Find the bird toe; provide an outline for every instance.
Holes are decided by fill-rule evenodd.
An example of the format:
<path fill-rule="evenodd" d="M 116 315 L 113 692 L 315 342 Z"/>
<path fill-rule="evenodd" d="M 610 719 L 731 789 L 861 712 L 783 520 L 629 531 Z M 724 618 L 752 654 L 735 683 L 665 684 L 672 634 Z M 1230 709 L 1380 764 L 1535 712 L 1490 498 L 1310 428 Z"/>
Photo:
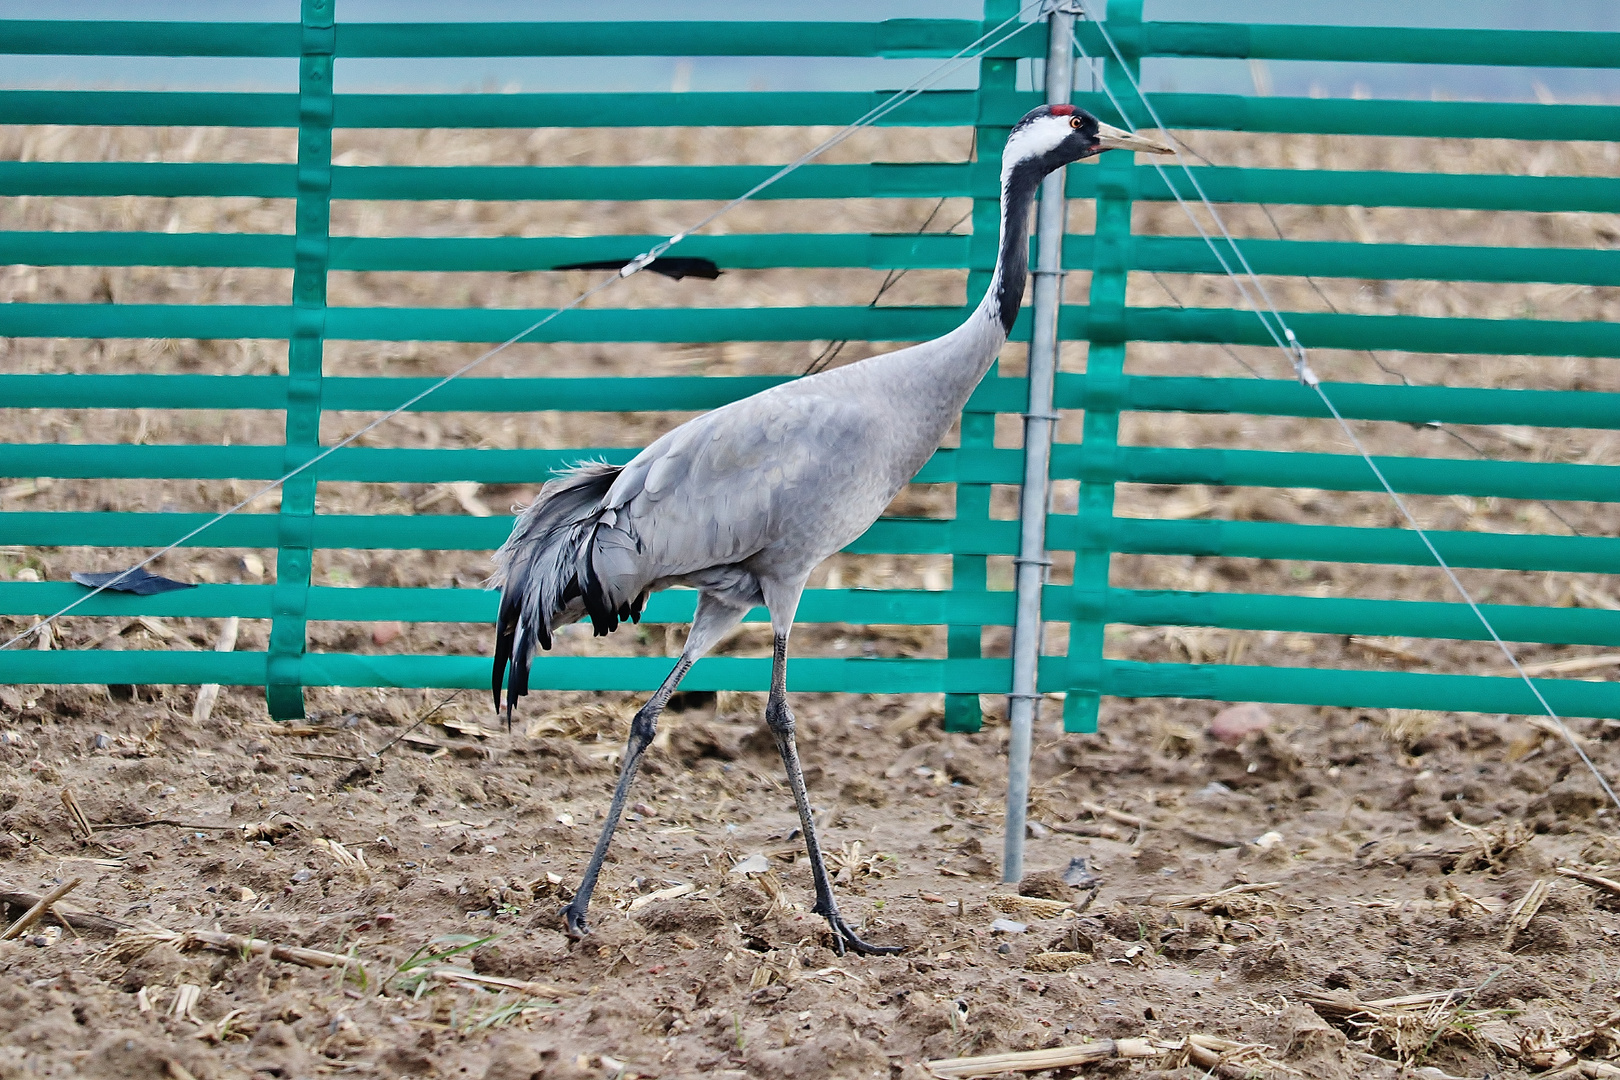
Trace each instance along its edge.
<path fill-rule="evenodd" d="M 571 939 L 580 940 L 588 934 L 584 912 L 578 909 L 572 903 L 562 908 L 560 914 L 563 920 L 565 935 Z"/>

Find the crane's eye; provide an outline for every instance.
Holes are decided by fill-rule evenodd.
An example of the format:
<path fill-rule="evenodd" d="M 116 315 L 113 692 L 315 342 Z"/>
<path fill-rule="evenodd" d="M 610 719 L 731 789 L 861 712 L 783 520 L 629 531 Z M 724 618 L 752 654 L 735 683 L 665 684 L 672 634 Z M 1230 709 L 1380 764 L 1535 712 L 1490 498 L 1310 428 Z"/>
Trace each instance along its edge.
<path fill-rule="evenodd" d="M 1082 126 L 1082 120 L 1077 116 L 1071 116 L 1069 123 L 1072 129 L 1080 130 Z"/>

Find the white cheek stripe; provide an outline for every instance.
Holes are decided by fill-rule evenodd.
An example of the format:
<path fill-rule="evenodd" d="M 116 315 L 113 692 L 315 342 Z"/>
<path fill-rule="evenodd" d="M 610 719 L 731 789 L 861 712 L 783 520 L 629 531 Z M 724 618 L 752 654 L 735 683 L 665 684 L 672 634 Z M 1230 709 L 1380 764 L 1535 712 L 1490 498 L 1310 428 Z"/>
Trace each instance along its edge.
<path fill-rule="evenodd" d="M 1003 151 L 1002 178 L 1004 184 L 1010 168 L 1021 161 L 1042 156 L 1057 148 L 1070 133 L 1070 126 L 1067 117 L 1046 116 L 1012 132 Z"/>

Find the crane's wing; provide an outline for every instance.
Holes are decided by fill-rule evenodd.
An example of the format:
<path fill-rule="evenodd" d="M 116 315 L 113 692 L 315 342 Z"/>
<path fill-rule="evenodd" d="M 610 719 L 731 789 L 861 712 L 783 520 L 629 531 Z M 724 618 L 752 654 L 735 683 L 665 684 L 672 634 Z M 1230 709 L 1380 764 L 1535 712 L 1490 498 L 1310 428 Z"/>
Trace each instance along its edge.
<path fill-rule="evenodd" d="M 866 483 L 857 467 L 874 435 L 873 416 L 856 401 L 797 391 L 790 384 L 702 415 L 659 438 L 621 471 L 603 503 L 616 519 L 609 527 L 635 545 L 641 566 L 666 577 L 744 561 L 785 536 L 826 527 L 825 509 Z M 615 562 L 614 538 L 598 533 L 597 564 L 605 578 Z"/>

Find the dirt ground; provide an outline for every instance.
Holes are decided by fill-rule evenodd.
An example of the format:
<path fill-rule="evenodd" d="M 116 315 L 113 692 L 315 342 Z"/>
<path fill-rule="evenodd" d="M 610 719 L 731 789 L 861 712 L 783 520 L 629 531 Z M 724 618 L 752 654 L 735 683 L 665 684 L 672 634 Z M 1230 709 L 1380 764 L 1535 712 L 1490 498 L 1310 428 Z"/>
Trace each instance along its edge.
<path fill-rule="evenodd" d="M 1519 1077 L 1620 1052 L 1605 1023 L 1620 1006 L 1620 893 L 1558 872 L 1620 877 L 1617 819 L 1568 746 L 1521 717 L 1293 707 L 1224 715 L 1218 703 L 1106 701 L 1099 736 L 1058 736 L 1056 702 L 1047 702 L 1037 748 L 1028 901 L 999 884 L 1005 729 L 995 717 L 979 735 L 943 734 L 938 699 L 794 695 L 803 749 L 847 917 L 899 957 L 835 957 L 810 902 L 791 803 L 752 694 L 680 695 L 645 766 L 580 944 L 565 939 L 557 915 L 590 852 L 635 699 L 621 694 L 535 693 L 511 734 L 482 728 L 489 709 L 469 693 L 419 724 L 438 694 L 312 691 L 309 724 L 270 725 L 257 692 L 227 688 L 207 726 L 191 723 L 195 687 L 0 687 L 0 888 L 16 898 L 80 879 L 63 907 L 128 925 L 68 932 L 43 924 L 0 948 L 0 1075 L 165 1078 L 726 1076 L 925 1077 L 924 1061 L 1138 1036 L 1161 1040 L 1153 1056 L 1091 1063 L 1080 1074 Z M 338 133 L 339 164 L 690 164 L 788 160 L 824 133 L 782 129 L 698 131 Z M 1192 134 L 1186 141 L 1223 165 L 1612 176 L 1616 145 Z M 1265 238 L 1601 247 L 1620 237 L 1616 216 L 1276 206 L 1227 208 L 1235 234 Z M 1110 657 L 1490 672 L 1503 662 L 1479 643 L 1116 626 Z M 569 235 L 674 232 L 707 211 L 696 203 L 337 203 L 334 233 L 376 235 Z M 1620 319 L 1620 291 L 1566 285 L 1270 280 L 1283 309 L 1580 320 Z M 1116 586 L 1452 600 L 1437 569 L 1119 556 Z M 268 270 L 6 267 L 0 300 L 36 302 L 287 303 L 291 274 Z M 780 374 L 801 372 L 826 342 L 515 346 L 483 375 Z M 685 417 L 677 414 L 413 414 L 366 437 L 369 446 L 637 447 Z M 18 160 L 292 161 L 288 132 L 0 128 L 0 157 Z M 291 231 L 286 199 L 0 199 L 2 228 Z M 4 442 L 276 443 L 277 412 L 37 410 L 0 415 Z M 1326 380 L 1619 390 L 1612 360 L 1320 352 L 1313 362 Z M 284 372 L 281 342 L 0 341 L 4 371 Z M 1119 514 L 1395 526 L 1397 511 L 1371 493 L 1120 485 Z M 639 274 L 610 300 L 625 306 L 867 304 L 885 276 L 869 270 L 763 270 L 679 284 Z M 1374 452 L 1605 464 L 1620 462 L 1614 431 L 1359 424 Z M 564 301 L 589 282 L 579 274 L 346 274 L 332 274 L 332 303 L 533 307 Z M 21 480 L 0 487 L 0 510 L 213 510 L 247 494 L 245 481 Z M 745 206 L 725 220 L 732 231 L 911 231 L 960 224 L 965 200 L 784 201 Z M 1123 443 L 1348 452 L 1326 422 L 1280 417 L 1127 415 Z M 1613 531 L 1609 504 L 1413 496 L 1425 527 L 1599 535 Z M 487 553 L 334 551 L 317 554 L 317 585 L 477 587 L 489 572 Z M 520 486 L 322 484 L 323 513 L 490 513 L 533 493 Z M 315 624 L 315 650 L 488 653 L 488 626 Z M 212 648 L 217 622 L 71 618 L 46 643 L 63 648 Z M 1610 576 L 1463 572 L 1481 601 L 1620 608 Z M 943 656 L 942 628 L 801 625 L 794 655 Z M 326 354 L 331 375 L 443 374 L 478 354 L 479 346 L 334 342 Z M 810 587 L 948 588 L 948 557 L 835 556 Z M 1265 349 L 1133 345 L 1133 373 L 1284 376 Z M 958 160 L 971 151 L 965 131 L 882 131 L 850 139 L 832 161 Z M 72 569 L 127 566 L 134 551 L 0 548 L 0 578 L 62 581 Z M 190 581 L 273 581 L 274 552 L 189 550 L 154 567 Z M 1229 306 L 1230 283 L 1209 276 L 1133 274 L 1133 305 Z M 563 634 L 563 652 L 668 657 L 682 628 L 645 627 L 604 641 Z M 883 303 L 961 304 L 963 274 L 908 273 Z M 1620 774 L 1619 724 L 1577 720 L 1571 727 L 1608 775 Z M 1592 647 L 1526 644 L 1526 662 L 1586 661 L 1585 677 L 1613 677 Z M 893 513 L 951 516 L 949 487 L 914 486 Z M 1191 233 L 1175 206 L 1141 206 L 1138 232 Z M 188 932 L 248 936 L 307 953 L 211 948 Z M 761 628 L 744 626 L 720 652 L 767 656 Z M 1221 1062 L 1176 1041 L 1196 1035 L 1235 1041 Z M 237 648 L 263 649 L 268 625 L 244 619 Z M 64 790 L 98 828 L 89 842 L 72 825 Z M 1011 587 L 1010 559 L 991 560 L 991 588 Z M 332 414 L 329 441 L 371 418 Z M 1013 517 L 1014 488 L 997 487 L 992 513 Z M 996 445 L 1018 446 L 1017 418 L 1003 417 Z M 1007 630 L 989 628 L 986 655 L 1006 655 Z M 1055 485 L 1057 511 L 1073 510 L 1076 484 Z M 1084 343 L 1068 343 L 1064 369 L 1084 370 Z M 1082 416 L 1066 413 L 1058 439 L 1078 441 Z M 838 363 L 891 347 L 853 342 Z M 1064 652 L 1066 626 L 1051 626 L 1047 651 Z M 1001 370 L 1018 375 L 1023 352 L 1009 346 Z M 1070 231 L 1089 229 L 1090 207 L 1077 204 Z"/>
<path fill-rule="evenodd" d="M 801 740 L 845 912 L 869 939 L 906 947 L 895 958 L 836 957 L 811 901 L 791 803 L 752 694 L 679 699 L 647 763 L 592 908 L 593 934 L 573 944 L 559 932 L 558 910 L 579 876 L 610 790 L 632 698 L 542 692 L 511 735 L 435 716 L 374 758 L 415 720 L 409 712 L 352 694 L 305 725 L 271 726 L 253 694 L 228 691 L 206 730 L 188 725 L 190 690 L 147 691 L 123 702 L 86 688 L 4 688 L 0 852 L 6 888 L 40 893 L 76 877 L 68 906 L 133 925 L 125 933 L 44 931 L 0 946 L 0 1077 L 298 1077 L 338 1073 L 395 1077 L 927 1076 L 922 1061 L 1123 1037 L 1209 1035 L 1251 1044 L 1232 1075 L 1380 1075 L 1525 1076 L 1575 1051 L 1594 1061 L 1619 1049 L 1606 1028 L 1620 990 L 1620 896 L 1559 874 L 1560 867 L 1603 873 L 1620 858 L 1614 815 L 1566 745 L 1519 720 L 1273 709 L 1268 726 L 1231 745 L 1207 733 L 1216 705 L 1115 704 L 1100 735 L 1055 737 L 1042 727 L 1025 891 L 1048 900 L 1038 911 L 998 895 L 1004 726 L 970 736 L 940 731 L 937 701 L 799 695 Z M 346 968 L 311 968 L 234 949 L 181 948 L 185 930 L 214 930 L 352 957 Z M 422 977 L 422 950 L 452 951 L 441 963 L 542 986 L 494 990 Z M 1209 1075 L 1172 1051 L 1154 1058 L 1083 1066 L 1083 1074 Z M 1576 724 L 1609 774 L 1620 767 L 1615 724 Z M 1343 1016 L 1353 1002 L 1457 990 L 1401 1012 Z M 1512 924 L 1513 906 L 1544 881 L 1551 890 L 1526 926 Z M 99 830 L 84 844 L 60 799 L 65 789 Z M 1061 881 L 1078 858 L 1100 882 L 1092 893 Z M 175 1016 L 185 984 L 201 995 Z M 1275 889 L 1218 894 L 1244 882 Z"/>

